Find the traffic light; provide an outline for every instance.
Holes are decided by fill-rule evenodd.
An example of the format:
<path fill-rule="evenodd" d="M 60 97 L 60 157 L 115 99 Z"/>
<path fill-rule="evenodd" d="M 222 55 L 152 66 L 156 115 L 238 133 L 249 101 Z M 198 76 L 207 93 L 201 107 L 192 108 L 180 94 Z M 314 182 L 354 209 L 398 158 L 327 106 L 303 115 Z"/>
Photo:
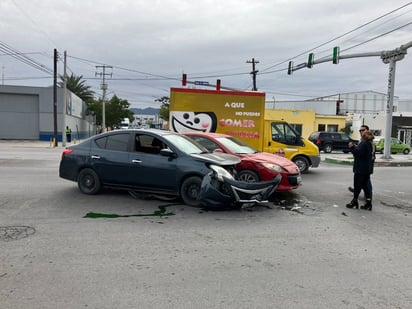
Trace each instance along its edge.
<path fill-rule="evenodd" d="M 307 67 L 310 68 L 314 67 L 313 66 L 314 58 L 314 53 L 310 53 L 308 59 Z"/>
<path fill-rule="evenodd" d="M 182 86 L 186 86 L 187 82 L 187 74 L 183 74 L 182 77 Z"/>
<path fill-rule="evenodd" d="M 333 53 L 332 58 L 333 64 L 338 64 L 339 62 L 339 58 L 340 48 L 338 47 L 334 47 L 333 49 Z"/>
<path fill-rule="evenodd" d="M 289 61 L 288 70 L 288 75 L 291 75 L 293 72 L 293 61 Z"/>

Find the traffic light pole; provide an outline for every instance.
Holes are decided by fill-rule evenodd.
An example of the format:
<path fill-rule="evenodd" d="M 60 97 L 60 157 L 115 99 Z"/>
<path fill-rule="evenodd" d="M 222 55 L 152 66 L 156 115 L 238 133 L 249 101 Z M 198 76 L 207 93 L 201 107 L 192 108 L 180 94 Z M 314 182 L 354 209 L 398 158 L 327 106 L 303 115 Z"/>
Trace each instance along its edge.
<path fill-rule="evenodd" d="M 412 42 L 402 45 L 398 48 L 390 51 L 386 51 L 362 53 L 344 55 L 340 55 L 338 46 L 334 48 L 332 57 L 325 57 L 315 61 L 313 53 L 309 54 L 308 62 L 302 63 L 296 66 L 294 66 L 292 61 L 289 62 L 288 71 L 289 75 L 296 71 L 307 67 L 312 68 L 314 64 L 332 61 L 334 64 L 338 64 L 340 59 L 344 59 L 366 57 L 380 57 L 385 64 L 389 64 L 388 89 L 386 112 L 386 126 L 383 159 L 391 159 L 390 153 L 392 126 L 393 103 L 395 80 L 396 66 L 396 62 L 402 60 L 407 53 L 408 48 L 412 47 Z"/>
<path fill-rule="evenodd" d="M 388 92 L 386 110 L 386 125 L 384 145 L 384 154 L 382 158 L 387 159 L 391 159 L 391 141 L 393 102 L 395 82 L 396 62 L 402 60 L 407 53 L 407 49 L 412 46 L 412 41 L 407 44 L 402 46 L 398 49 L 391 51 L 386 52 L 380 57 L 385 64 L 389 64 L 388 87 Z"/>

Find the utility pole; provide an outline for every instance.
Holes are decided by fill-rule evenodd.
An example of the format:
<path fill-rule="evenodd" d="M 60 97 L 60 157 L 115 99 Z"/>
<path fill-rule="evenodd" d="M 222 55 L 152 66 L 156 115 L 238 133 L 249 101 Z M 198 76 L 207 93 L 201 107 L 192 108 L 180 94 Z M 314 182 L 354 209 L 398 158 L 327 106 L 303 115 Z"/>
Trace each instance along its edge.
<path fill-rule="evenodd" d="M 57 142 L 58 138 L 57 129 L 57 69 L 58 53 L 57 49 L 54 49 L 54 65 L 53 84 L 53 105 L 54 133 L 54 139 L 53 144 L 54 142 L 54 147 L 58 146 Z"/>
<path fill-rule="evenodd" d="M 258 72 L 259 71 L 255 69 L 255 64 L 259 63 L 259 61 L 258 61 L 253 58 L 252 58 L 251 62 L 249 59 L 246 63 L 252 63 L 252 70 L 250 74 L 252 75 L 253 81 L 253 89 L 251 90 L 256 91 L 257 91 L 256 80 L 256 76 Z"/>
<path fill-rule="evenodd" d="M 66 134 L 66 124 L 67 104 L 67 53 L 68 52 L 64 51 L 64 70 L 63 77 L 64 81 L 63 88 L 63 98 L 62 117 L 62 146 L 64 147 L 66 146 L 67 138 L 65 132 Z"/>
<path fill-rule="evenodd" d="M 107 75 L 112 76 L 112 73 L 106 73 L 106 68 L 112 69 L 112 66 L 108 66 L 105 65 L 101 66 L 96 66 L 96 69 L 102 69 L 102 72 L 96 72 L 95 75 L 98 76 L 102 77 L 102 79 L 101 88 L 103 92 L 102 95 L 102 130 L 105 131 L 106 129 L 106 124 L 105 117 L 106 119 L 105 110 L 105 104 L 107 85 L 105 81 L 106 74 Z"/>

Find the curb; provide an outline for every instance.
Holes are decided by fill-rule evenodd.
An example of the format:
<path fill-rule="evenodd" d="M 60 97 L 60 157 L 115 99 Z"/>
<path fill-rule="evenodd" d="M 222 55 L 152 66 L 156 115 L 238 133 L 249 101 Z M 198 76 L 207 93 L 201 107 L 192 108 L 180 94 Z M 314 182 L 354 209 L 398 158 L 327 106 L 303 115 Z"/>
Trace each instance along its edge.
<path fill-rule="evenodd" d="M 375 161 L 375 167 L 385 167 L 389 166 L 393 167 L 412 166 L 412 161 L 407 160 L 403 161 L 397 160 L 379 160 L 379 159 Z M 344 165 L 353 165 L 353 159 L 345 159 L 329 158 L 325 158 L 324 161 L 328 163 Z"/>

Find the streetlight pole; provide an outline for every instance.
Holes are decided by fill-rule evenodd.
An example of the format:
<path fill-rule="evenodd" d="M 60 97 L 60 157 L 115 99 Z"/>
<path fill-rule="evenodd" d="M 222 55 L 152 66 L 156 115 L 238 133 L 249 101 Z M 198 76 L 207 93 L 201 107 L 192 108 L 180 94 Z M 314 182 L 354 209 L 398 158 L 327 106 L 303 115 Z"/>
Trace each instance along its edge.
<path fill-rule="evenodd" d="M 389 63 L 388 88 L 388 92 L 386 110 L 386 124 L 384 146 L 384 154 L 382 158 L 387 159 L 391 159 L 391 144 L 392 124 L 393 104 L 394 90 L 395 84 L 396 62 L 403 59 L 407 52 L 407 48 L 412 47 L 412 42 L 407 44 L 396 49 L 391 51 L 383 52 L 381 58 L 384 63 L 387 64 Z"/>
<path fill-rule="evenodd" d="M 392 123 L 393 103 L 395 80 L 396 62 L 402 60 L 407 53 L 407 49 L 412 47 L 412 41 L 411 41 L 393 50 L 387 51 L 362 53 L 345 55 L 340 55 L 338 47 L 333 48 L 333 57 L 325 57 L 319 60 L 314 60 L 314 55 L 310 54 L 307 62 L 294 66 L 292 61 L 289 62 L 288 74 L 291 75 L 295 71 L 307 67 L 312 68 L 314 64 L 326 62 L 332 60 L 335 64 L 339 63 L 339 59 L 343 59 L 365 57 L 370 57 L 379 56 L 385 64 L 389 64 L 388 91 L 386 110 L 386 126 L 385 131 L 384 154 L 382 158 L 387 159 L 391 159 L 390 152 L 392 129 Z"/>

